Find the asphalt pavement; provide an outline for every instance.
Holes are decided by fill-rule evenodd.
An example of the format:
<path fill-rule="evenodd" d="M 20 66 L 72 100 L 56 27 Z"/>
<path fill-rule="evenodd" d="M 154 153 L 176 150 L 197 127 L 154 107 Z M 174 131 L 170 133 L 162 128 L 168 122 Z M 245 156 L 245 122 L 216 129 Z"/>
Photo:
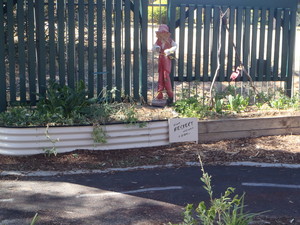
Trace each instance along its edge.
<path fill-rule="evenodd" d="M 187 203 L 197 204 L 201 201 L 208 201 L 209 197 L 207 193 L 203 188 L 200 180 L 201 172 L 200 167 L 187 167 L 183 168 L 160 168 L 149 170 L 125 171 L 102 174 L 100 173 L 72 175 L 38 176 L 9 177 L 0 181 L 0 225 L 21 224 L 29 224 L 31 218 L 38 212 L 40 218 L 38 224 L 83 224 L 124 225 L 129 224 L 146 225 L 180 221 L 183 208 Z M 265 214 L 277 217 L 290 217 L 294 224 L 300 224 L 300 169 L 282 168 L 270 168 L 235 166 L 205 166 L 205 170 L 211 175 L 214 195 L 217 199 L 228 187 L 236 188 L 235 194 L 241 195 L 245 192 L 246 211 L 253 212 L 269 211 Z"/>

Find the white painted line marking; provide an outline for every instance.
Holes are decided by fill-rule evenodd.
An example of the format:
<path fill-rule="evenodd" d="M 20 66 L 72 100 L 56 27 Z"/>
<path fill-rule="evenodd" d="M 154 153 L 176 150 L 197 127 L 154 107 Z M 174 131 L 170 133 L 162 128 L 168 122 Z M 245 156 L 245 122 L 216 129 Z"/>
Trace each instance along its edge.
<path fill-rule="evenodd" d="M 13 202 L 15 200 L 12 198 L 10 199 L 0 199 L 0 202 Z"/>
<path fill-rule="evenodd" d="M 168 187 L 160 187 L 146 188 L 134 190 L 129 191 L 117 192 L 107 192 L 101 193 L 89 194 L 85 194 L 77 195 L 76 198 L 89 197 L 97 197 L 108 196 L 112 196 L 126 194 L 142 193 L 145 192 L 163 191 L 172 190 L 179 190 L 183 188 L 180 186 L 170 186 Z"/>
<path fill-rule="evenodd" d="M 300 189 L 300 185 L 294 185 L 282 184 L 266 183 L 242 183 L 243 186 L 261 187 L 268 187 L 283 188 L 299 189 Z"/>
<path fill-rule="evenodd" d="M 227 165 L 234 166 L 244 166 L 261 167 L 265 167 L 278 168 L 282 168 L 299 169 L 300 168 L 300 164 L 292 164 L 276 163 L 264 163 L 248 162 L 232 162 Z"/>

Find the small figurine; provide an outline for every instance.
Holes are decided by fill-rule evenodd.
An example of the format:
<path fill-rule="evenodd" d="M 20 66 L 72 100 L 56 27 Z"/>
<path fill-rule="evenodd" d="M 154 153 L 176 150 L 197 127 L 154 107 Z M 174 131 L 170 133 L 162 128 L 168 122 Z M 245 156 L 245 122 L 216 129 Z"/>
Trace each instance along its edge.
<path fill-rule="evenodd" d="M 174 54 L 177 48 L 177 44 L 170 38 L 171 34 L 169 31 L 169 27 L 165 24 L 161 24 L 159 27 L 158 31 L 156 31 L 157 40 L 154 45 L 152 50 L 158 53 L 159 53 L 158 66 L 158 71 L 159 75 L 158 82 L 158 93 L 156 97 L 156 99 L 160 100 L 163 99 L 163 92 L 165 88 L 168 96 L 168 101 L 171 102 L 173 101 L 173 93 L 171 81 L 169 76 L 171 71 L 172 62 L 171 61 L 174 57 L 175 56 L 171 54 Z"/>

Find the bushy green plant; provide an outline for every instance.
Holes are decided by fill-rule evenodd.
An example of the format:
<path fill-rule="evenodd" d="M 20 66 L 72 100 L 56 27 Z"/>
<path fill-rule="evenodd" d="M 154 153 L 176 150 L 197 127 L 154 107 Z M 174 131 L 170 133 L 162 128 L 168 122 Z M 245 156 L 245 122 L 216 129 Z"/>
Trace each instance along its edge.
<path fill-rule="evenodd" d="M 300 96 L 296 95 L 292 97 L 291 98 L 287 96 L 287 95 L 282 92 L 280 92 L 279 96 L 276 97 L 272 100 L 269 103 L 272 108 L 281 109 L 285 109 L 290 108 L 299 109 L 300 107 L 299 97 Z"/>
<path fill-rule="evenodd" d="M 244 202 L 245 193 L 240 198 L 238 195 L 230 196 L 234 193 L 235 189 L 229 186 L 224 193 L 220 198 L 214 198 L 213 193 L 211 182 L 211 176 L 207 173 L 205 171 L 200 157 L 199 156 L 202 174 L 201 180 L 204 184 L 203 188 L 207 191 L 210 200 L 208 205 L 203 201 L 200 202 L 196 208 L 195 208 L 193 204 L 188 204 L 185 208 L 183 215 L 183 222 L 179 225 L 211 225 L 215 224 L 222 225 L 247 225 L 251 223 L 254 217 L 261 213 L 245 213 L 244 210 L 245 207 Z"/>
<path fill-rule="evenodd" d="M 175 102 L 174 105 L 175 110 L 182 115 L 188 117 L 193 117 L 202 118 L 206 116 L 208 114 L 209 110 L 208 106 L 204 104 L 199 101 L 197 96 L 192 97 L 186 98 Z"/>
<path fill-rule="evenodd" d="M 50 82 L 49 88 L 47 89 L 45 97 L 39 94 L 39 101 L 37 105 L 37 110 L 42 113 L 48 113 L 61 115 L 65 118 L 69 118 L 73 116 L 74 112 L 80 114 L 91 102 L 91 100 L 87 98 L 87 91 L 85 90 L 85 86 L 83 81 L 79 81 L 74 89 L 66 85 L 62 86 L 55 82 Z"/>
<path fill-rule="evenodd" d="M 242 95 L 238 94 L 234 96 L 230 95 L 227 96 L 228 103 L 227 108 L 232 111 L 238 112 L 238 113 L 244 110 L 249 104 L 249 98 L 244 98 Z"/>

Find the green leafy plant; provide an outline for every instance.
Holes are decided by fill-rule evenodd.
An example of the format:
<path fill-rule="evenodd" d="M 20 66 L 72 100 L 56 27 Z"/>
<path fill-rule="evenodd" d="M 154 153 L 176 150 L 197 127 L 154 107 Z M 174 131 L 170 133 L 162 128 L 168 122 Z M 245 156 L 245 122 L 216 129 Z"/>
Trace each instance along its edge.
<path fill-rule="evenodd" d="M 207 173 L 205 171 L 199 154 L 198 153 L 201 167 L 202 175 L 201 180 L 204 184 L 203 188 L 207 191 L 210 200 L 208 205 L 203 201 L 200 202 L 196 208 L 192 204 L 188 204 L 185 208 L 183 215 L 183 222 L 179 225 L 196 225 L 200 224 L 207 225 L 211 225 L 215 224 L 222 225 L 247 225 L 253 221 L 254 217 L 262 213 L 247 213 L 243 211 L 245 207 L 244 202 L 245 192 L 240 198 L 237 194 L 231 197 L 234 193 L 235 189 L 229 186 L 224 193 L 218 198 L 214 198 L 213 193 L 211 182 L 211 176 Z"/>
<path fill-rule="evenodd" d="M 52 147 L 50 148 L 45 148 L 43 149 L 45 153 L 46 156 L 50 157 L 52 155 L 57 156 L 57 150 L 55 144 L 59 141 L 58 137 L 57 139 L 52 139 L 49 134 L 49 125 L 47 125 L 46 129 L 45 134 L 48 140 L 52 143 Z"/>
<path fill-rule="evenodd" d="M 285 109 L 290 108 L 299 109 L 300 107 L 299 96 L 297 95 L 294 96 L 290 98 L 291 97 L 289 97 L 281 91 L 280 91 L 278 96 L 277 97 L 273 97 L 275 98 L 269 102 L 269 103 L 272 108 L 281 109 Z"/>
<path fill-rule="evenodd" d="M 90 105 L 92 100 L 87 98 L 87 93 L 83 81 L 78 82 L 74 89 L 67 86 L 66 85 L 62 86 L 60 84 L 51 81 L 49 87 L 46 92 L 45 96 L 38 94 L 39 98 L 39 101 L 37 105 L 37 110 L 43 114 L 50 113 L 53 115 L 61 115 L 65 118 L 71 118 L 74 114 L 78 114 L 82 113 L 83 109 Z"/>
<path fill-rule="evenodd" d="M 204 104 L 199 101 L 197 96 L 193 96 L 195 97 L 191 97 L 187 98 L 177 101 L 174 104 L 175 111 L 187 117 L 193 117 L 202 118 L 209 114 L 209 110 L 208 106 Z"/>
<path fill-rule="evenodd" d="M 231 110 L 239 113 L 240 112 L 244 110 L 249 104 L 249 98 L 244 98 L 242 95 L 238 94 L 234 96 L 230 95 L 227 96 L 228 104 L 227 106 L 229 110 Z"/>
<path fill-rule="evenodd" d="M 39 218 L 38 213 L 36 213 L 31 222 L 30 225 L 35 225 L 37 222 Z"/>
<path fill-rule="evenodd" d="M 105 143 L 107 142 L 105 130 L 104 132 L 103 128 L 99 125 L 94 125 L 93 128 L 92 136 L 95 143 Z"/>

